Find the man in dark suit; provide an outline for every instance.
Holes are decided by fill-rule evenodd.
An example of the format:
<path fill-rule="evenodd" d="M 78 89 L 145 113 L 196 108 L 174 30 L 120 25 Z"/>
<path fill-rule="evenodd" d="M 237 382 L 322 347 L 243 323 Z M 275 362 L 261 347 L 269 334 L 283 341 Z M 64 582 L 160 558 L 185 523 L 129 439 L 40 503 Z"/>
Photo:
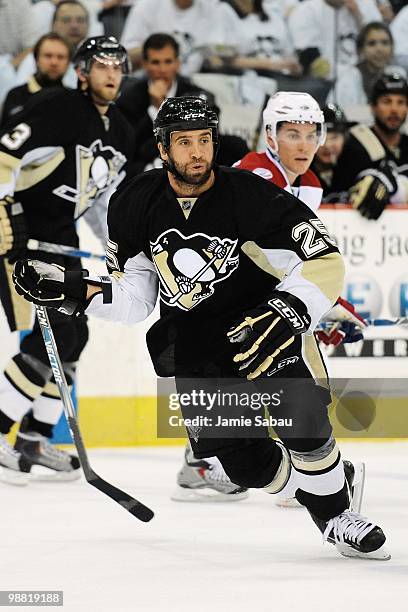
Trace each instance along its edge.
<path fill-rule="evenodd" d="M 121 95 L 117 102 L 118 106 L 135 129 L 136 154 L 134 170 L 142 170 L 157 157 L 157 147 L 153 135 L 153 123 L 161 104 L 166 98 L 182 96 L 188 93 L 192 95 L 197 95 L 203 90 L 188 79 L 178 74 L 180 66 L 178 43 L 171 35 L 157 33 L 147 37 L 142 49 L 143 65 L 146 75 L 141 79 L 130 79 L 124 83 Z"/>

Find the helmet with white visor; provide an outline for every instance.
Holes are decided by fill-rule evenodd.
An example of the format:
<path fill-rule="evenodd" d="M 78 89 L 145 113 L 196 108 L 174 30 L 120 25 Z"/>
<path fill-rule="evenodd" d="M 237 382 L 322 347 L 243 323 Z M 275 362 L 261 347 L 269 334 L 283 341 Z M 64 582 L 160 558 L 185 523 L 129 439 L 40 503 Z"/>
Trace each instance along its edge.
<path fill-rule="evenodd" d="M 325 119 L 322 111 L 318 103 L 310 94 L 298 92 L 287 92 L 281 91 L 271 96 L 263 112 L 263 121 L 267 136 L 272 140 L 273 144 L 268 143 L 274 153 L 279 155 L 278 133 L 279 129 L 279 124 L 286 122 L 298 124 L 316 124 L 317 129 L 316 142 L 316 151 L 325 142 L 326 134 Z"/>

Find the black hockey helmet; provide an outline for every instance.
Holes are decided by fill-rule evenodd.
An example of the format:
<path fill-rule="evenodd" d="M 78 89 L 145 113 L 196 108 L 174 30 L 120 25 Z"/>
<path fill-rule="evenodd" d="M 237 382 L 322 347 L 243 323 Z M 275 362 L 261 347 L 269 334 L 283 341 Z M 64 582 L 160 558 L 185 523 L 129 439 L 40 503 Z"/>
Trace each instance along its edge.
<path fill-rule="evenodd" d="M 118 41 L 114 36 L 96 36 L 84 40 L 78 47 L 73 58 L 73 65 L 78 68 L 86 74 L 89 73 L 92 61 L 95 60 L 108 65 L 121 65 L 124 74 L 130 73 L 130 65 L 126 49 Z"/>
<path fill-rule="evenodd" d="M 218 143 L 218 118 L 216 113 L 208 106 L 207 102 L 200 97 L 196 96 L 186 96 L 166 99 L 160 107 L 154 123 L 154 133 L 157 143 L 161 143 L 166 150 L 170 147 L 171 133 L 177 131 L 201 130 L 200 129 L 210 128 L 212 132 L 212 140 L 216 150 Z"/>
<path fill-rule="evenodd" d="M 370 98 L 370 103 L 375 104 L 380 96 L 390 94 L 400 94 L 406 96 L 408 102 L 408 84 L 407 79 L 397 72 L 393 73 L 384 73 L 373 85 Z"/>
<path fill-rule="evenodd" d="M 333 103 L 329 103 L 322 109 L 323 111 L 325 122 L 327 132 L 338 132 L 342 133 L 346 131 L 348 127 L 348 123 L 344 112 L 342 108 L 338 105 Z"/>

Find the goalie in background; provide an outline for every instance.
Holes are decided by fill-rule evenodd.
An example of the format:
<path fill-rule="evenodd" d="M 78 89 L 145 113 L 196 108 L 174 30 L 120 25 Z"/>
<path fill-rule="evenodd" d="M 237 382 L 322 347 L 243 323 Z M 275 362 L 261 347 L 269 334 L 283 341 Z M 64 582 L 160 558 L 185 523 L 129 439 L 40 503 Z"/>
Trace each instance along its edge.
<path fill-rule="evenodd" d="M 334 172 L 332 190 L 337 193 L 348 189 L 349 200 L 360 214 L 368 219 L 378 219 L 388 203 L 405 204 L 408 200 L 408 136 L 401 131 L 406 120 L 408 111 L 408 81 L 398 74 L 384 74 L 375 83 L 372 91 L 371 106 L 374 122 L 374 126 L 359 124 L 350 129 L 349 136 Z"/>

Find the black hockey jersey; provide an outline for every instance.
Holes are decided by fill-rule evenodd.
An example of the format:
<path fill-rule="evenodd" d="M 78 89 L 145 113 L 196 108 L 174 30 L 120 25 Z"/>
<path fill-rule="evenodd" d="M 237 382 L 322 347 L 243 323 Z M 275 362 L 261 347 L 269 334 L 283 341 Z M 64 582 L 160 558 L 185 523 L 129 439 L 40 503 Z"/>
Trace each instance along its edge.
<path fill-rule="evenodd" d="M 79 90 L 68 90 L 56 89 L 39 92 L 28 103 L 24 111 L 16 116 L 15 121 L 7 126 L 7 132 L 0 133 L 0 197 L 14 193 L 15 199 L 22 202 L 30 238 L 71 246 L 78 246 L 78 240 L 74 221 L 124 178 L 123 169 L 133 150 L 132 129 L 115 105 L 110 106 L 106 115 L 102 117 L 90 98 Z"/>
<path fill-rule="evenodd" d="M 0 130 L 5 129 L 17 113 L 21 112 L 32 97 L 32 96 L 43 90 L 43 86 L 39 83 L 34 74 L 28 81 L 28 82 L 11 89 L 8 93 L 4 102 L 0 122 Z M 45 88 L 49 91 L 56 87 L 59 88 L 63 87 L 62 82 L 60 83 L 50 84 Z"/>
<path fill-rule="evenodd" d="M 402 133 L 399 147 L 392 151 L 379 137 L 372 129 L 364 125 L 356 125 L 351 129 L 341 155 L 338 160 L 334 171 L 331 189 L 332 192 L 347 192 L 357 181 L 358 174 L 364 170 L 372 168 L 377 168 L 383 159 L 385 159 L 393 163 L 397 173 L 408 178 L 408 136 Z"/>
<path fill-rule="evenodd" d="M 212 187 L 193 201 L 188 198 L 177 198 L 169 183 L 166 170 L 152 170 L 134 178 L 116 192 L 110 203 L 108 214 L 109 238 L 107 256 L 110 271 L 122 273 L 112 284 L 113 304 L 102 304 L 100 296 L 95 296 L 86 312 L 104 318 L 131 322 L 143 319 L 152 307 L 146 308 L 146 302 L 154 302 L 156 277 L 159 279 L 161 318 L 148 332 L 148 344 L 157 373 L 173 374 L 171 364 L 175 364 L 175 373 L 193 372 L 196 366 L 201 373 L 205 364 L 232 364 L 231 357 L 236 349 L 227 342 L 225 334 L 234 320 L 247 310 L 265 301 L 275 288 L 294 294 L 305 303 L 314 326 L 337 298 L 342 288 L 343 265 L 341 257 L 322 223 L 306 205 L 282 189 L 247 171 L 221 167 L 215 169 L 215 181 Z"/>

